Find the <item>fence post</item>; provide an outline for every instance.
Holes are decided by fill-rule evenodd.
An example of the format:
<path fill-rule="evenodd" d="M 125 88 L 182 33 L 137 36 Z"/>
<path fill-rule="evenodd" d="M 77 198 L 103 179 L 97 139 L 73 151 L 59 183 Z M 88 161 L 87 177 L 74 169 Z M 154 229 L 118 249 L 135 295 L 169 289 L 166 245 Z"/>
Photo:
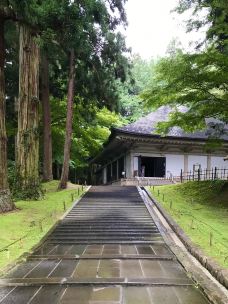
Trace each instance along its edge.
<path fill-rule="evenodd" d="M 213 174 L 213 167 L 212 170 L 212 174 L 211 179 L 213 180 L 214 175 Z"/>
<path fill-rule="evenodd" d="M 200 181 L 200 169 L 198 169 L 198 181 Z"/>
<path fill-rule="evenodd" d="M 42 220 L 40 220 L 39 223 L 40 231 L 43 232 Z"/>
<path fill-rule="evenodd" d="M 183 170 L 181 168 L 180 180 L 181 178 L 181 184 L 183 181 Z"/>
<path fill-rule="evenodd" d="M 214 174 L 214 179 L 218 178 L 217 177 L 217 167 L 215 167 Z"/>
<path fill-rule="evenodd" d="M 214 233 L 210 232 L 210 238 L 209 243 L 211 247 L 213 244 L 213 234 Z"/>
<path fill-rule="evenodd" d="M 170 209 L 172 209 L 172 199 L 170 202 Z"/>

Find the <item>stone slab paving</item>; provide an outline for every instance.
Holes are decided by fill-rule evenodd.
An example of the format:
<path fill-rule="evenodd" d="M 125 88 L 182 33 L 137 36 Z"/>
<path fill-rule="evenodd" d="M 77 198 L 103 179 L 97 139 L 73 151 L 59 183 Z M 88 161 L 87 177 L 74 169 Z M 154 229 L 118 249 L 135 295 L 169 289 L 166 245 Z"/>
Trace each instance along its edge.
<path fill-rule="evenodd" d="M 135 187 L 105 186 L 107 187 L 92 187 L 48 237 L 44 243 L 23 263 L 17 266 L 0 281 L 0 304 L 9 304 L 13 303 L 22 304 L 53 304 L 57 303 L 92 304 L 203 304 L 209 303 L 202 293 L 197 289 L 164 241 Z"/>

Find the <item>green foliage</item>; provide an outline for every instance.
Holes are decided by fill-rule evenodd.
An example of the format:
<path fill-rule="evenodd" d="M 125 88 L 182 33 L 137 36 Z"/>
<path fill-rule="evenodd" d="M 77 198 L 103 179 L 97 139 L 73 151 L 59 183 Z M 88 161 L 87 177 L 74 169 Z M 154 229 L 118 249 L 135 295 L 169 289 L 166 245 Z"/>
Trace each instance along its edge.
<path fill-rule="evenodd" d="M 129 75 L 127 81 L 123 84 L 119 82 L 119 93 L 120 95 L 119 110 L 122 116 L 126 118 L 130 121 L 135 121 L 140 117 L 148 112 L 144 107 L 141 99 L 139 95 L 145 89 L 151 84 L 153 77 L 155 64 L 154 60 L 147 61 L 142 59 L 139 55 L 135 55 L 132 60 L 131 67 L 131 75 Z"/>
<path fill-rule="evenodd" d="M 79 168 L 80 167 L 84 167 L 88 165 L 88 159 L 95 156 L 101 149 L 104 142 L 106 141 L 110 134 L 110 128 L 114 126 L 119 126 L 123 124 L 124 120 L 117 114 L 110 111 L 105 107 L 100 109 L 91 102 L 85 103 L 83 99 L 75 96 L 76 101 L 74 107 L 73 131 L 73 135 L 71 153 L 71 159 L 73 167 Z M 66 104 L 66 99 L 62 100 L 51 98 L 52 118 L 52 128 L 53 150 L 53 161 L 62 164 L 63 160 L 62 152 L 63 150 L 65 135 L 65 126 Z"/>
<path fill-rule="evenodd" d="M 175 11 L 182 13 L 189 9 L 193 9 L 192 17 L 188 20 L 187 25 L 187 30 L 192 32 L 193 28 L 197 30 L 203 27 L 206 27 L 206 41 L 212 42 L 221 52 L 228 53 L 228 9 L 227 0 L 179 0 L 179 4 Z"/>
<path fill-rule="evenodd" d="M 74 48 L 76 56 L 75 68 L 76 72 L 75 90 L 77 94 L 75 110 L 74 128 L 75 132 L 73 140 L 72 155 L 70 165 L 72 167 L 84 166 L 87 158 L 96 153 L 109 135 L 109 128 L 119 122 L 119 116 L 105 111 L 104 107 L 112 111 L 117 109 L 119 95 L 117 82 L 124 82 L 129 72 L 129 64 L 126 56 L 127 50 L 123 36 L 116 29 L 121 24 L 126 26 L 126 18 L 124 8 L 125 0 L 87 0 L 83 1 L 55 0 L 25 0 L 19 1 L 11 0 L 0 3 L 0 11 L 7 12 L 7 23 L 5 28 L 6 48 L 6 61 L 7 131 L 9 138 L 9 160 L 15 161 L 15 142 L 14 138 L 17 130 L 17 115 L 15 115 L 15 100 L 18 95 L 18 30 L 15 21 L 25 23 L 31 27 L 41 50 L 49 59 L 50 92 L 52 96 L 53 115 L 52 122 L 54 161 L 62 165 L 63 155 L 63 148 L 65 133 L 65 110 L 66 104 L 65 97 L 67 93 L 69 58 L 69 49 Z M 10 184 L 17 180 L 11 170 Z M 31 197 L 34 189 L 28 189 L 27 196 Z M 15 194 L 20 195 L 15 184 Z M 99 112 L 101 108 L 101 112 L 97 118 L 95 112 Z M 107 114 L 108 120 L 103 119 Z M 41 191 L 37 188 L 36 194 Z"/>
<path fill-rule="evenodd" d="M 14 200 L 31 200 L 29 199 L 38 200 L 42 200 L 44 197 L 44 190 L 41 183 L 36 180 L 34 180 L 33 184 L 31 181 L 31 186 L 26 186 L 22 189 L 21 183 L 22 179 L 21 177 L 17 175 L 16 170 L 16 166 L 15 161 L 9 160 L 8 161 L 8 180 L 10 189 Z"/>
<path fill-rule="evenodd" d="M 44 196 L 44 190 L 41 183 L 34 180 L 34 182 L 30 184 L 33 186 L 26 186 L 23 190 L 21 187 L 21 182 L 17 182 L 22 180 L 22 178 L 17 175 L 15 161 L 9 160 L 8 161 L 8 180 L 10 189 L 14 200 L 28 200 L 32 199 L 37 200 L 42 200 Z"/>
<path fill-rule="evenodd" d="M 185 54 L 178 50 L 176 54 L 170 57 L 161 59 L 156 67 L 154 81 L 150 88 L 141 95 L 148 107 L 158 107 L 164 105 L 169 105 L 177 110 L 171 116 L 169 122 L 160 124 L 159 132 L 167 132 L 170 127 L 177 125 L 188 131 L 192 131 L 205 128 L 205 118 L 210 117 L 218 118 L 226 122 L 228 121 L 228 94 L 227 90 L 228 78 L 227 68 L 228 64 L 228 57 L 222 54 L 213 47 L 199 54 Z M 189 110 L 181 114 L 178 110 L 178 106 L 186 106 Z"/>
<path fill-rule="evenodd" d="M 227 30 L 228 10 L 227 1 L 205 0 L 201 1 L 197 0 L 180 0 L 177 10 L 180 14 L 189 9 L 193 9 L 193 17 L 188 22 L 188 31 L 196 28 L 200 28 L 207 24 L 207 35 L 203 51 L 196 50 L 195 53 L 184 53 L 178 49 L 169 54 L 169 57 L 161 59 L 156 67 L 154 81 L 146 91 L 142 93 L 142 97 L 148 107 L 158 107 L 162 105 L 170 105 L 174 111 L 170 117 L 170 121 L 158 125 L 158 132 L 162 134 L 166 134 L 171 126 L 179 126 L 186 131 L 193 131 L 206 128 L 207 126 L 205 119 L 213 117 L 223 121 L 223 123 L 215 122 L 209 124 L 210 132 L 208 135 L 213 138 L 219 138 L 228 132 L 224 126 L 228 121 L 228 62 L 227 51 L 228 39 Z M 202 9 L 207 9 L 207 14 L 202 14 Z M 181 106 L 185 106 L 185 111 L 179 111 Z"/>
<path fill-rule="evenodd" d="M 14 180 L 11 186 L 11 192 L 15 200 L 42 200 L 44 196 L 44 193 L 42 185 L 40 181 L 35 178 L 34 179 L 30 178 L 29 182 L 29 186 L 26 182 L 26 179 L 23 183 L 23 177 L 22 177 L 16 173 L 15 174 Z"/>

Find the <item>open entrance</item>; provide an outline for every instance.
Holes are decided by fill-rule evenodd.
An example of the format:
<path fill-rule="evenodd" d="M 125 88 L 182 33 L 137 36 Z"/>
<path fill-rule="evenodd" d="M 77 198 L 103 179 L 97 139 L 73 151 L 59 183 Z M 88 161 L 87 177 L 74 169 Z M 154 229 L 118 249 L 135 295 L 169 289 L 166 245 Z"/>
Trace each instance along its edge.
<path fill-rule="evenodd" d="M 139 157 L 139 172 L 141 172 L 141 176 L 148 177 L 165 177 L 166 165 L 166 158 L 164 157 Z"/>

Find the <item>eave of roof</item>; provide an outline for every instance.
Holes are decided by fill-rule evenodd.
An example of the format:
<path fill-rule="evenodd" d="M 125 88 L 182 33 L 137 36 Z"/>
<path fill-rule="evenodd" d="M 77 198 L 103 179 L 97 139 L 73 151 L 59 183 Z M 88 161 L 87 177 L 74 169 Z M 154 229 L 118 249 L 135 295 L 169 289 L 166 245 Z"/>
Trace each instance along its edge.
<path fill-rule="evenodd" d="M 158 134 L 150 133 L 152 134 L 144 133 L 138 133 L 130 131 L 119 129 L 121 128 L 113 128 L 112 131 L 112 136 L 115 136 L 123 134 L 124 135 L 129 135 L 140 138 L 151 138 L 163 139 L 179 141 L 183 141 L 200 142 L 206 143 L 208 140 L 208 138 L 203 137 L 199 137 L 181 136 L 172 136 L 168 135 L 164 136 Z M 222 142 L 227 143 L 228 143 L 228 140 L 222 139 L 221 140 Z M 108 144 L 109 140 L 108 142 L 105 144 Z"/>

